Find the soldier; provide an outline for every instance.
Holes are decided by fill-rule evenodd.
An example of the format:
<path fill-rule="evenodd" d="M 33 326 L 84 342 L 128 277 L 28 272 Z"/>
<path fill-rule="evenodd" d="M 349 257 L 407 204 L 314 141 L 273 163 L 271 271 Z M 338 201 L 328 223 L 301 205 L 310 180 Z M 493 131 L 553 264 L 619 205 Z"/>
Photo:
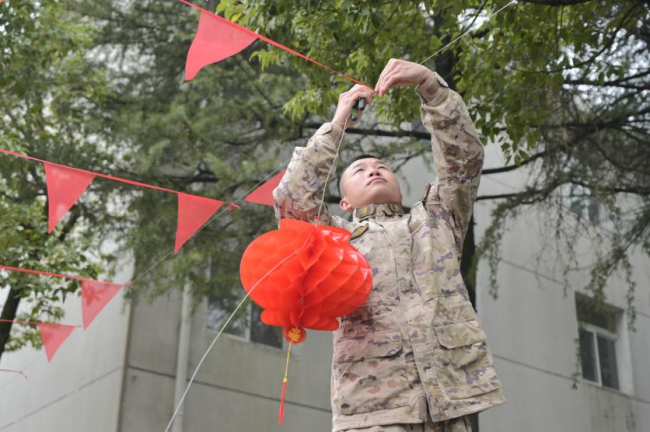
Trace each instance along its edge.
<path fill-rule="evenodd" d="M 391 59 L 381 74 L 374 90 L 358 85 L 341 95 L 334 119 L 322 125 L 304 148 L 296 147 L 286 173 L 274 193 L 276 216 L 314 222 L 320 211 L 318 222 L 345 228 L 352 233 L 351 243 L 368 259 L 373 271 L 373 288 L 365 304 L 355 312 L 340 319 L 340 326 L 333 336 L 334 353 L 332 362 L 331 393 L 334 432 L 471 431 L 468 415 L 500 404 L 505 401 L 484 331 L 471 304 L 460 270 L 462 247 L 479 185 L 485 152 L 462 98 L 436 73 L 421 65 L 402 60 Z M 388 165 L 370 155 L 363 155 L 353 160 L 341 175 L 341 209 L 352 213 L 352 222 L 329 213 L 321 198 L 346 127 L 358 123 L 349 120 L 353 106 L 360 97 L 371 103 L 374 95 L 383 96 L 390 88 L 414 85 L 421 103 L 422 122 L 430 133 L 437 178 L 426 186 L 422 199 L 405 214 L 399 182 Z"/>

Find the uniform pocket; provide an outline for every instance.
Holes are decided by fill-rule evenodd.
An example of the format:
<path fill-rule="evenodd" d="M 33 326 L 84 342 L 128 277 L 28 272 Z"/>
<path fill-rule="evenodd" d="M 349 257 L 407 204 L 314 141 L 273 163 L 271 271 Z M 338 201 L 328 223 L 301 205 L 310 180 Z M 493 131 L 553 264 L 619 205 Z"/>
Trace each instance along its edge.
<path fill-rule="evenodd" d="M 434 327 L 440 345 L 448 349 L 451 349 L 473 344 L 488 339 L 482 328 L 478 320 L 472 319 L 472 320 L 460 322 L 437 324 Z"/>
<path fill-rule="evenodd" d="M 488 354 L 487 337 L 480 323 L 476 318 L 464 321 L 456 322 L 444 322 L 434 324 L 434 330 L 440 346 L 437 351 L 439 383 L 450 399 L 462 399 L 489 392 L 499 387 L 500 383 L 495 374 L 491 360 L 491 355 Z"/>
<path fill-rule="evenodd" d="M 407 396 L 410 386 L 407 375 L 400 331 L 384 331 L 356 337 L 341 338 L 336 342 L 333 370 L 332 395 L 334 407 L 344 415 L 351 415 L 395 408 L 408 405 L 409 401 Z"/>

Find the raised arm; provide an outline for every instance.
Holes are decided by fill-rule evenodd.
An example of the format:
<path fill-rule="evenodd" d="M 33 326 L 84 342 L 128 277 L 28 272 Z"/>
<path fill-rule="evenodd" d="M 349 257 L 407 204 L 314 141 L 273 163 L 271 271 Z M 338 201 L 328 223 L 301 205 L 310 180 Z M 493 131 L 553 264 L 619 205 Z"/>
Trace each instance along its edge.
<path fill-rule="evenodd" d="M 334 123 L 325 123 L 317 131 L 309 141 L 306 147 L 296 147 L 286 172 L 277 188 L 273 192 L 275 214 L 278 219 L 283 218 L 297 219 L 313 223 L 319 211 L 328 173 L 334 162 L 337 146 L 343 135 L 343 128 Z M 320 217 L 320 222 L 327 225 L 331 225 L 331 217 L 326 205 L 323 205 Z"/>
<path fill-rule="evenodd" d="M 478 189 L 484 160 L 484 150 L 477 131 L 470 117 L 466 106 L 460 95 L 448 87 L 446 83 L 435 71 L 422 83 L 417 86 L 416 91 L 421 100 L 421 115 L 423 124 L 431 134 L 432 151 L 437 176 L 436 180 L 428 184 L 423 199 L 429 211 L 449 211 L 453 232 L 459 252 L 462 252 L 463 243 L 467 231 Z"/>
<path fill-rule="evenodd" d="M 354 122 L 350 117 L 353 107 L 359 98 L 364 98 L 369 105 L 372 101 L 373 93 L 372 89 L 357 84 L 348 91 L 341 93 L 336 111 L 332 122 L 323 124 L 309 141 L 306 147 L 296 147 L 286 172 L 277 188 L 273 192 L 275 213 L 277 218 L 293 218 L 313 223 L 319 211 L 328 174 L 334 163 L 337 150 L 342 144 L 344 129 L 355 125 L 359 123 L 363 115 L 361 111 Z M 323 204 L 319 222 L 326 225 L 332 225 L 332 219 L 326 205 Z M 335 173 L 333 172 L 329 180 L 333 179 Z"/>

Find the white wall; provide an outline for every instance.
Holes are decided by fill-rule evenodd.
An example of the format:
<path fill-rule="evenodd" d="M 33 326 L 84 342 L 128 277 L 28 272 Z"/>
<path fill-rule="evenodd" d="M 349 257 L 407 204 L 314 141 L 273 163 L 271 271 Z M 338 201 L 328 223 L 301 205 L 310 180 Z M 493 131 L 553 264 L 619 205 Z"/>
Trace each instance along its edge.
<path fill-rule="evenodd" d="M 481 432 L 503 432 L 524 430 L 532 432 L 553 430 L 595 432 L 650 431 L 650 380 L 644 370 L 650 356 L 650 275 L 647 259 L 637 255 L 633 257 L 634 275 L 636 281 L 637 333 L 628 332 L 624 325 L 619 330 L 619 347 L 623 355 L 619 360 L 619 374 L 622 381 L 627 375 L 633 389 L 627 393 L 600 387 L 579 377 L 578 389 L 572 389 L 572 375 L 576 370 L 576 355 L 578 331 L 574 296 L 588 281 L 588 270 L 570 273 L 570 290 L 564 293 L 561 274 L 553 247 L 546 248 L 538 264 L 536 257 L 543 244 L 550 244 L 551 233 L 545 232 L 536 211 L 527 211 L 509 225 L 502 244 L 502 258 L 498 273 L 498 298 L 494 299 L 489 293 L 487 264 L 483 261 L 479 270 L 477 284 L 477 299 L 480 318 L 484 326 L 494 354 L 496 369 L 504 385 L 505 404 L 480 414 Z M 520 191 L 525 177 L 519 173 L 483 176 L 479 196 Z M 606 288 L 608 303 L 626 310 L 624 281 L 614 278 Z M 476 233 L 479 241 L 490 220 L 491 204 L 485 202 L 475 205 Z M 593 254 L 588 243 L 583 241 L 577 245 L 580 264 L 592 263 Z M 497 147 L 489 146 L 486 157 L 486 167 L 503 165 Z M 624 346 L 629 336 L 629 348 Z"/>
<path fill-rule="evenodd" d="M 124 302 L 123 289 L 106 306 L 85 331 L 82 326 L 81 295 L 69 297 L 62 306 L 66 313 L 60 324 L 79 325 L 63 343 L 49 364 L 44 349 L 38 350 L 25 348 L 17 352 L 3 354 L 0 368 L 22 370 L 29 378 L 25 380 L 18 374 L 0 372 L 0 431 L 6 432 L 49 431 L 84 432 L 113 432 L 117 430 L 119 403 L 122 386 L 127 335 L 130 315 L 129 304 Z M 117 273 L 111 280 L 121 282 L 130 280 L 132 268 L 127 262 L 122 262 Z M 108 242 L 102 247 L 114 249 L 115 244 Z"/>
<path fill-rule="evenodd" d="M 292 348 L 284 425 L 278 425 L 278 411 L 287 351 L 247 342 L 223 334 L 202 366 L 185 400 L 185 431 L 202 431 L 208 428 L 222 432 L 237 431 L 317 431 L 330 429 L 331 417 L 329 398 L 329 370 L 332 354 L 331 333 L 310 331 L 304 344 Z M 151 303 L 140 301 L 135 305 L 131 338 L 129 343 L 128 366 L 121 426 L 122 431 L 164 430 L 174 411 L 173 397 L 181 299 L 180 292 L 174 292 Z M 206 350 L 218 333 L 206 327 L 206 305 L 202 304 L 192 319 L 188 380 Z"/>
<path fill-rule="evenodd" d="M 44 350 L 25 349 L 15 353 L 3 354 L 1 368 L 24 370 L 27 380 L 16 374 L 0 373 L 0 431 L 13 432 L 39 431 L 94 432 L 116 432 L 128 322 L 128 308 L 123 312 L 122 295 L 118 294 L 97 317 L 87 330 L 77 328 L 61 346 L 52 361 L 48 364 Z M 82 324 L 80 298 L 70 298 L 64 306 L 67 312 L 62 324 Z"/>

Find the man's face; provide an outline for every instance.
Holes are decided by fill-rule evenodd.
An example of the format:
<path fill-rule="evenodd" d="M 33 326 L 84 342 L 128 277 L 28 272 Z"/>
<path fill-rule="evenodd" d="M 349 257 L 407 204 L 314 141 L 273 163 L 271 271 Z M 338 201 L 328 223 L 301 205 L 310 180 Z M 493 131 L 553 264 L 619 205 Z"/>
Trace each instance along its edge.
<path fill-rule="evenodd" d="M 362 207 L 369 204 L 398 203 L 402 203 L 402 196 L 398 180 L 390 168 L 378 159 L 374 158 L 366 158 L 356 161 L 345 170 L 342 176 L 341 187 L 343 196 L 340 203 L 340 207 L 346 211 L 353 211 L 353 209 Z"/>

